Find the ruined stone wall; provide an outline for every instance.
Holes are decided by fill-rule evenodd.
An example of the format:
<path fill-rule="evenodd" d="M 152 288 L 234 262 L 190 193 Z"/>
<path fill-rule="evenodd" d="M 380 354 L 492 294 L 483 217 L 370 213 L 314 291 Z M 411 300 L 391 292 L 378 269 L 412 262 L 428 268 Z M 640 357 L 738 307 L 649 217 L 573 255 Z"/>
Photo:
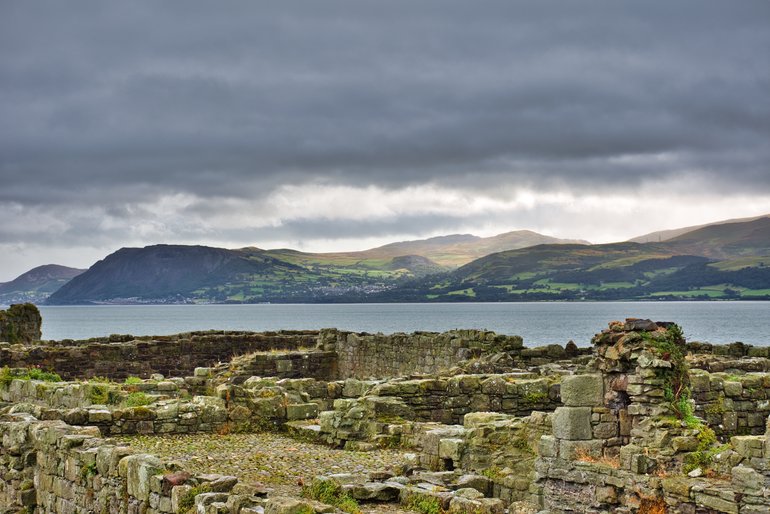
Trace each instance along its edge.
<path fill-rule="evenodd" d="M 326 351 L 333 351 L 337 353 L 339 378 L 380 378 L 406 376 L 417 373 L 434 373 L 448 369 L 466 360 L 486 354 L 523 350 L 523 343 L 521 337 L 499 335 L 492 332 L 473 330 L 459 330 L 442 333 L 426 332 L 417 332 L 410 334 L 397 333 L 388 335 L 345 332 L 336 330 L 324 330 L 320 337 L 320 347 Z"/>
<path fill-rule="evenodd" d="M 0 366 L 19 367 L 36 367 L 56 372 L 65 379 L 81 378 L 98 376 L 121 380 L 131 376 L 146 378 L 155 373 L 176 377 L 191 375 L 196 367 L 209 367 L 221 362 L 227 362 L 235 356 L 258 351 L 283 350 L 295 350 L 299 348 L 313 348 L 316 344 L 318 332 L 285 331 L 260 333 L 206 332 L 180 334 L 173 336 L 134 339 L 128 336 L 82 341 L 47 342 L 43 345 L 31 346 L 0 344 Z"/>
<path fill-rule="evenodd" d="M 741 436 L 719 441 L 709 423 L 697 418 L 697 401 L 715 401 L 723 394 L 726 381 L 703 372 L 689 372 L 681 330 L 673 324 L 628 318 L 625 322 L 614 322 L 593 340 L 597 352 L 593 367 L 598 373 L 572 376 L 562 382 L 561 394 L 564 405 L 553 413 L 553 434 L 541 437 L 536 465 L 541 495 L 538 506 L 550 514 L 573 512 L 680 513 L 729 513 L 754 514 L 767 511 L 770 495 L 770 448 L 767 435 Z M 728 387 L 732 398 L 742 396 L 737 383 Z"/>
<path fill-rule="evenodd" d="M 770 373 L 750 373 L 743 375 L 720 373 L 709 373 L 699 370 L 690 370 L 690 377 L 696 415 L 704 419 L 707 423 L 719 436 L 728 437 L 738 435 L 762 435 L 765 430 L 765 422 L 770 414 Z"/>
<path fill-rule="evenodd" d="M 230 383 L 241 384 L 251 376 L 289 378 L 311 378 L 321 380 L 328 380 L 336 377 L 338 360 L 336 352 L 320 351 L 306 351 L 300 352 L 280 351 L 267 353 L 254 353 L 236 357 L 229 363 L 218 367 L 216 371 Z"/>
<path fill-rule="evenodd" d="M 0 420 L 0 505 L 4 512 L 68 513 L 81 512 L 167 514 L 184 512 L 191 507 L 198 512 L 203 512 L 207 505 L 238 505 L 239 514 L 256 514 L 263 510 L 251 509 L 260 502 L 250 489 L 239 485 L 236 477 L 213 475 L 193 476 L 151 455 L 136 453 L 133 449 L 100 438 L 97 428 L 72 426 L 60 421 L 40 421 L 30 416 L 16 415 Z M 203 486 L 196 491 L 192 486 Z"/>
<path fill-rule="evenodd" d="M 39 341 L 41 337 L 41 331 L 42 319 L 38 308 L 31 303 L 11 305 L 7 310 L 0 310 L 0 342 L 17 343 L 22 343 L 29 344 Z"/>
<path fill-rule="evenodd" d="M 432 421 L 450 424 L 462 424 L 463 416 L 472 412 L 497 412 L 522 416 L 529 415 L 533 410 L 552 411 L 560 405 L 558 377 L 536 378 L 514 374 L 495 374 L 493 375 L 460 375 L 425 379 L 403 380 L 393 380 L 375 386 L 371 391 L 372 395 L 387 397 L 397 397 L 414 412 L 414 419 L 421 421 Z"/>

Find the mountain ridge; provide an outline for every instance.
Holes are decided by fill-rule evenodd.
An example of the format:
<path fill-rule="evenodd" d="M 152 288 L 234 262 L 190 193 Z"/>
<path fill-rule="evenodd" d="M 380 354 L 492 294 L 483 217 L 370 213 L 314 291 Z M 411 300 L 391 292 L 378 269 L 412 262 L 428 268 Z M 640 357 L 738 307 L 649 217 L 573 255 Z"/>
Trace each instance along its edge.
<path fill-rule="evenodd" d="M 515 231 L 484 238 L 464 233 L 390 244 L 358 252 L 308 253 L 290 249 L 267 250 L 252 246 L 234 250 L 196 245 L 154 245 L 142 248 L 123 248 L 106 257 L 53 293 L 47 303 L 213 303 L 422 301 L 582 299 L 735 298 L 770 298 L 770 226 L 770 217 L 761 217 L 748 221 L 716 223 L 680 234 L 666 241 L 650 243 L 623 242 L 593 245 L 582 243 L 546 243 L 491 252 L 496 248 L 552 238 L 529 231 Z M 488 253 L 472 260 L 471 253 Z"/>

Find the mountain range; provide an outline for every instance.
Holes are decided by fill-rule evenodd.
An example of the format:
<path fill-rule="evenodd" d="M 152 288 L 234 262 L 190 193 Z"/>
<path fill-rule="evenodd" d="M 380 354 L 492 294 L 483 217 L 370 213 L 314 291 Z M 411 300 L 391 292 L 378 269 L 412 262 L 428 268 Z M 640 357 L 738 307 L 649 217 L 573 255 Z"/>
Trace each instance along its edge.
<path fill-rule="evenodd" d="M 31 269 L 10 282 L 0 283 L 0 304 L 7 304 L 29 302 L 38 303 L 47 299 L 49 295 L 86 270 L 67 267 L 54 264 L 48 264 Z"/>
<path fill-rule="evenodd" d="M 592 245 L 584 241 L 556 239 L 529 231 L 517 231 L 486 238 L 461 234 L 395 243 L 359 252 L 307 253 L 289 249 L 265 250 L 253 247 L 232 250 L 202 246 L 156 245 L 143 248 L 123 248 L 94 264 L 88 271 L 52 266 L 39 267 L 0 287 L 0 293 L 8 289 L 23 290 L 25 282 L 36 288 L 36 302 L 48 295 L 48 304 L 117 303 L 201 303 L 431 301 L 606 300 L 621 299 L 716 299 L 723 298 L 770 299 L 770 217 L 760 217 L 650 234 L 627 242 Z"/>

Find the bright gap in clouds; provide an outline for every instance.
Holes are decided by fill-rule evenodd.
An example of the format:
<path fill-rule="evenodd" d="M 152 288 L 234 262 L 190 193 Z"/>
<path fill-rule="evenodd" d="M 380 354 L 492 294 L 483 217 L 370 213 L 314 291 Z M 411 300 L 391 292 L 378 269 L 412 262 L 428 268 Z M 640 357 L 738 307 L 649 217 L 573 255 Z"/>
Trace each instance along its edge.
<path fill-rule="evenodd" d="M 694 190 L 683 184 L 649 186 L 631 191 L 620 190 L 589 194 L 507 187 L 491 192 L 470 191 L 429 184 L 394 189 L 313 183 L 281 186 L 260 199 L 203 198 L 190 194 L 172 194 L 123 205 L 91 206 L 82 212 L 52 206 L 33 209 L 17 205 L 7 209 L 5 228 L 0 228 L 0 281 L 9 280 L 35 266 L 52 263 L 84 268 L 121 247 L 157 244 L 197 244 L 230 248 L 253 246 L 264 248 L 291 248 L 308 252 L 334 252 L 363 250 L 399 241 L 467 232 L 481 237 L 525 229 L 560 238 L 582 239 L 595 243 L 617 242 L 655 231 L 770 213 L 770 196 L 718 195 L 719 191 Z M 35 230 L 19 230 L 12 227 L 25 227 L 32 218 Z"/>

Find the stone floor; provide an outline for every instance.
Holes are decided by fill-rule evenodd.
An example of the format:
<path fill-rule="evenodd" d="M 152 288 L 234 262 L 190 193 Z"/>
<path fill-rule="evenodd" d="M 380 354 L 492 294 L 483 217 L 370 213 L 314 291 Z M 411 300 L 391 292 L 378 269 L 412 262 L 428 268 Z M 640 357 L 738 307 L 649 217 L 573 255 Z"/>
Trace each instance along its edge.
<path fill-rule="evenodd" d="M 315 475 L 342 473 L 365 473 L 371 471 L 394 470 L 404 462 L 404 451 L 393 449 L 359 452 L 340 450 L 321 445 L 300 441 L 275 433 L 263 432 L 261 433 L 217 435 L 209 434 L 162 436 L 133 436 L 116 438 L 116 440 L 127 443 L 139 451 L 153 454 L 164 460 L 177 461 L 183 469 L 193 473 L 215 473 L 236 476 L 241 483 L 262 485 L 279 495 L 300 496 L 301 484 L 310 484 Z M 395 504 L 363 504 L 361 509 L 368 514 L 396 514 L 404 512 Z"/>

